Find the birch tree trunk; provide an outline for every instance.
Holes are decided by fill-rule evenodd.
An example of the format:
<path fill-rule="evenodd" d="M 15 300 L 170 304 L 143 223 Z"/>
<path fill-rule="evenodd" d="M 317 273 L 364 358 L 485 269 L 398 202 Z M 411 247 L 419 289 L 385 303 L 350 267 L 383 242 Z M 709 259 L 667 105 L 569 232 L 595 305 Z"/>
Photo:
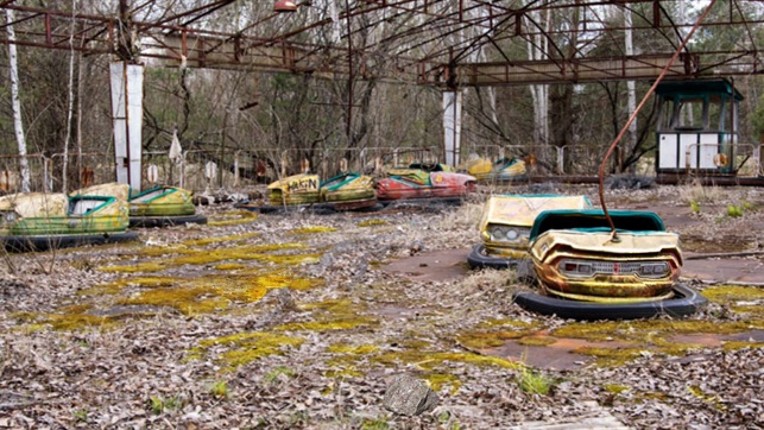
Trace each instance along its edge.
<path fill-rule="evenodd" d="M 628 7 L 623 8 L 624 13 L 625 41 L 625 54 L 629 57 L 634 55 L 634 50 L 632 36 L 632 10 Z M 629 117 L 636 109 L 636 96 L 635 81 L 631 80 L 626 82 L 627 88 L 627 111 Z M 637 118 L 630 124 L 628 131 L 628 143 L 629 153 L 637 144 Z"/>
<path fill-rule="evenodd" d="M 534 143 L 540 143 L 546 146 L 549 142 L 549 126 L 548 122 L 549 110 L 549 99 L 548 92 L 549 86 L 544 84 L 529 86 L 532 98 L 534 111 Z M 549 41 L 544 35 L 540 34 L 528 39 L 527 43 L 529 60 L 536 61 L 544 59 L 548 54 L 548 49 Z M 548 10 L 543 24 L 547 32 L 548 32 L 551 21 Z M 540 12 L 536 12 L 533 19 L 539 22 L 542 16 Z"/>
<path fill-rule="evenodd" d="M 12 99 L 12 108 L 14 120 L 14 128 L 17 141 L 19 157 L 19 164 L 21 179 L 21 192 L 29 192 L 31 188 L 30 174 L 28 161 L 26 144 L 21 113 L 21 106 L 19 92 L 19 83 L 17 57 L 16 40 L 13 24 L 15 18 L 13 9 L 6 9 L 7 29 L 9 48 L 9 61 Z"/>
<path fill-rule="evenodd" d="M 82 137 L 82 122 L 83 110 L 82 105 L 83 83 L 82 84 L 83 76 L 83 66 L 82 62 L 83 58 L 81 52 L 78 56 L 78 63 L 77 94 L 76 99 L 77 103 L 76 110 L 77 114 L 76 119 L 76 138 L 77 158 L 78 186 L 83 186 L 82 175 L 83 170 Z"/>
<path fill-rule="evenodd" d="M 76 0 L 72 0 L 72 20 L 69 43 L 70 47 L 69 76 L 68 74 L 68 103 L 66 128 L 63 151 L 62 182 L 62 192 L 68 193 L 68 177 L 69 155 L 69 149 L 72 131 L 72 123 L 74 107 L 74 63 L 75 59 L 74 40 L 74 16 L 76 12 L 77 4 Z"/>

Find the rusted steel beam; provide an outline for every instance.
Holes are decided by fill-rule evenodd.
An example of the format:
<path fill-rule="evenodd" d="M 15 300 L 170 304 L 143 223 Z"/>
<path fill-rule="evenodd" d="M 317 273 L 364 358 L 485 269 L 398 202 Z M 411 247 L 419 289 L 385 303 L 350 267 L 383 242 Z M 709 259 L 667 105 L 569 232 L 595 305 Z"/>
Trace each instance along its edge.
<path fill-rule="evenodd" d="M 661 52 L 629 58 L 625 57 L 560 59 L 529 62 L 522 58 L 514 58 L 502 50 L 502 41 L 513 39 L 515 29 L 525 38 L 540 34 L 550 37 L 580 31 L 574 27 L 546 32 L 542 26 L 523 25 L 521 17 L 529 12 L 555 9 L 588 8 L 608 4 L 624 7 L 640 3 L 647 4 L 648 15 L 654 0 L 577 0 L 573 2 L 506 2 L 502 4 L 487 0 L 460 1 L 449 9 L 436 6 L 447 4 L 447 0 L 367 0 L 353 4 L 341 13 L 341 20 L 362 15 L 371 19 L 349 29 L 343 37 L 352 37 L 382 19 L 373 14 L 385 8 L 397 13 L 393 16 L 420 15 L 426 18 L 421 24 L 405 28 L 375 44 L 351 47 L 353 58 L 359 59 L 357 79 L 404 79 L 428 85 L 445 85 L 446 69 L 451 82 L 461 86 L 517 85 L 533 83 L 557 83 L 639 79 L 654 79 L 667 54 Z M 132 22 L 143 45 L 139 56 L 166 66 L 178 66 L 184 56 L 189 66 L 243 70 L 287 71 L 336 78 L 347 76 L 349 71 L 347 48 L 342 47 L 291 42 L 294 36 L 329 24 L 331 20 L 323 19 L 270 37 L 252 37 L 245 33 L 277 15 L 269 13 L 237 32 L 226 32 L 192 26 L 171 25 L 172 21 L 187 18 L 185 24 L 192 23 L 228 5 L 231 0 L 215 0 L 206 5 L 154 22 Z M 88 53 L 115 53 L 117 20 L 113 17 L 88 15 L 0 2 L 0 8 L 12 8 L 23 16 L 15 22 L 20 45 L 65 50 L 72 49 L 68 43 L 72 19 L 77 20 L 74 49 Z M 676 76 L 699 76 L 720 73 L 730 75 L 761 74 L 764 70 L 755 45 L 751 49 L 683 54 L 679 65 L 671 69 L 670 74 Z M 751 26 L 764 24 L 764 17 L 745 18 L 742 13 L 719 16 L 702 26 L 741 25 L 750 30 Z M 471 63 L 463 61 L 464 55 L 490 45 L 505 61 L 495 63 Z M 392 53 L 384 58 L 384 66 L 375 69 L 364 63 L 365 53 L 377 50 L 381 44 L 394 47 Z M 687 25 L 662 19 L 656 29 L 648 16 L 632 29 L 643 31 L 677 30 Z M 490 34 L 480 31 L 458 43 L 446 43 L 447 37 L 465 31 L 471 27 L 486 29 Z M 624 29 L 619 26 L 588 30 L 601 36 Z M 467 14 L 476 8 L 484 8 L 488 14 Z M 172 38 L 179 35 L 186 39 L 185 45 Z M 454 52 L 453 61 L 448 61 L 448 51 Z M 362 73 L 364 69 L 375 70 L 376 74 Z M 737 8 L 742 0 L 731 0 Z M 131 10 L 133 17 L 140 5 Z M 520 28 L 513 28 L 518 20 Z"/>
<path fill-rule="evenodd" d="M 604 58 L 586 58 L 555 60 L 504 62 L 487 63 L 457 64 L 455 68 L 460 86 L 492 86 L 555 83 L 578 83 L 627 80 L 654 80 L 671 57 L 671 53 L 654 55 L 624 56 Z M 695 77 L 721 74 L 728 75 L 764 74 L 764 68 L 757 67 L 758 61 L 755 51 L 716 51 L 695 53 L 691 56 L 684 56 L 690 63 L 680 62 L 673 65 L 669 71 L 669 76 L 682 77 Z M 420 65 L 420 83 L 442 86 L 447 85 L 441 73 L 448 63 L 442 63 L 424 71 Z"/>

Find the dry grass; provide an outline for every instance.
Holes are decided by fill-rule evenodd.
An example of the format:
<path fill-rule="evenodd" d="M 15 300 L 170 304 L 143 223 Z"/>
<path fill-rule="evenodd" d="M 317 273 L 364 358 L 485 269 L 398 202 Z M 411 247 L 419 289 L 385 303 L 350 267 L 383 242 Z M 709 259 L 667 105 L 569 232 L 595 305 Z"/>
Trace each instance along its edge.
<path fill-rule="evenodd" d="M 716 203 L 722 201 L 727 195 L 727 191 L 720 187 L 716 186 L 703 186 L 697 181 L 693 181 L 692 183 L 684 185 L 677 186 L 677 195 L 682 202 L 689 204 L 692 202 L 701 203 Z"/>
<path fill-rule="evenodd" d="M 478 291 L 489 289 L 494 289 L 502 287 L 513 286 L 518 288 L 522 287 L 517 283 L 517 275 L 516 271 L 507 269 L 506 270 L 484 269 L 473 272 L 462 281 L 459 284 L 460 289 L 467 292 Z"/>
<path fill-rule="evenodd" d="M 482 214 L 484 206 L 484 202 L 466 202 L 456 210 L 447 212 L 442 218 L 437 228 L 446 229 L 471 229 L 475 231 L 475 236 L 477 239 L 477 226 Z"/>

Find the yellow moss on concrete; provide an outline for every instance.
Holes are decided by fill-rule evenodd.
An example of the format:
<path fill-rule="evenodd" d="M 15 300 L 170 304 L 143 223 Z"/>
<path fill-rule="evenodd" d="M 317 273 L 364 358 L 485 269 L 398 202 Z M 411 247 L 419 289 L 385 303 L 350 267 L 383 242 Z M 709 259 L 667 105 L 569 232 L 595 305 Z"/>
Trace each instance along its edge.
<path fill-rule="evenodd" d="M 456 338 L 459 343 L 467 348 L 476 349 L 482 349 L 498 347 L 504 344 L 509 340 L 522 338 L 533 334 L 541 329 L 540 323 L 506 319 L 494 319 L 485 321 L 479 324 L 476 329 L 458 334 Z"/>
<path fill-rule="evenodd" d="M 314 263 L 319 261 L 321 254 L 317 253 L 293 254 L 282 253 L 278 254 L 270 254 L 274 251 L 304 249 L 306 245 L 299 243 L 282 243 L 278 244 L 274 244 L 243 246 L 210 250 L 200 249 L 193 252 L 170 259 L 166 262 L 168 267 L 175 267 L 185 265 L 204 265 L 222 262 L 223 261 L 250 261 L 254 260 L 259 261 L 285 265 L 296 265 L 306 263 Z"/>
<path fill-rule="evenodd" d="M 112 318 L 108 317 L 93 315 L 85 313 L 90 309 L 90 305 L 63 306 L 57 312 L 47 313 L 21 312 L 11 315 L 27 325 L 27 330 L 36 331 L 48 326 L 55 330 L 62 331 L 73 331 L 88 328 L 97 328 L 101 329 L 113 326 L 115 322 Z"/>
<path fill-rule="evenodd" d="M 710 301 L 722 304 L 728 304 L 740 301 L 745 301 L 764 300 L 764 288 L 752 286 L 726 285 L 716 285 L 708 287 L 701 291 L 701 294 L 710 300 Z"/>
<path fill-rule="evenodd" d="M 125 287 L 131 286 L 143 288 L 153 288 L 168 287 L 173 285 L 178 282 L 178 278 L 164 277 L 130 277 L 107 283 L 101 284 L 79 291 L 77 295 L 87 296 L 116 295 L 123 291 Z"/>
<path fill-rule="evenodd" d="M 119 304 L 130 305 L 143 305 L 171 307 L 186 315 L 196 315 L 226 309 L 230 303 L 229 299 L 212 294 L 209 288 L 189 286 L 180 286 L 176 287 L 143 291 L 132 296 L 118 301 Z"/>
<path fill-rule="evenodd" d="M 705 289 L 700 293 L 713 302 L 728 306 L 732 310 L 737 313 L 750 314 L 759 318 L 764 317 L 764 288 L 753 286 L 727 285 L 715 285 Z"/>
<path fill-rule="evenodd" d="M 525 346 L 547 346 L 557 342 L 556 338 L 548 336 L 542 336 L 533 335 L 529 336 L 525 336 L 517 340 L 517 344 Z"/>
<path fill-rule="evenodd" d="M 607 384 L 603 386 L 604 390 L 608 392 L 616 395 L 630 390 L 631 388 L 629 386 L 617 384 Z"/>
<path fill-rule="evenodd" d="M 595 363 L 599 366 L 604 367 L 614 367 L 621 366 L 635 359 L 641 355 L 644 350 L 637 348 L 610 348 L 592 347 L 589 346 L 585 347 L 581 347 L 574 350 L 575 353 L 596 357 Z"/>
<path fill-rule="evenodd" d="M 242 332 L 215 338 L 205 339 L 199 342 L 199 346 L 190 351 L 190 358 L 199 358 L 211 353 L 210 350 L 214 347 L 226 347 L 225 351 L 219 354 L 215 360 L 223 366 L 225 371 L 231 371 L 241 366 L 246 365 L 259 359 L 271 355 L 282 354 L 290 347 L 299 347 L 304 341 L 303 339 L 270 332 Z"/>
<path fill-rule="evenodd" d="M 259 236 L 260 232 L 247 232 L 245 233 L 233 234 L 221 236 L 217 236 L 186 240 L 181 242 L 178 246 L 190 248 L 206 246 L 210 244 L 219 243 L 236 243 Z"/>
<path fill-rule="evenodd" d="M 673 337 L 677 335 L 708 334 L 726 335 L 745 332 L 754 329 L 764 328 L 764 320 L 736 321 L 683 320 L 654 320 L 624 321 L 606 321 L 587 323 L 570 323 L 552 331 L 554 337 L 577 338 L 595 342 L 612 341 L 622 347 L 605 348 L 585 347 L 573 351 L 598 357 L 596 364 L 603 366 L 617 366 L 629 361 L 639 355 L 641 351 L 679 356 L 704 347 L 704 345 L 688 342 L 677 342 Z"/>
<path fill-rule="evenodd" d="M 387 352 L 371 358 L 372 360 L 381 364 L 392 366 L 397 365 L 401 363 L 413 365 L 423 370 L 430 371 L 442 365 L 446 362 L 466 363 L 481 366 L 492 366 L 510 369 L 518 369 L 523 367 L 522 363 L 514 362 L 501 358 L 493 356 L 476 354 L 469 352 L 450 352 L 419 350 L 404 350 L 402 351 Z"/>
<path fill-rule="evenodd" d="M 722 348 L 726 351 L 732 351 L 747 348 L 764 348 L 764 342 L 742 341 L 728 341 L 724 343 Z"/>
<path fill-rule="evenodd" d="M 373 227 L 386 225 L 390 224 L 385 220 L 379 219 L 367 219 L 369 220 L 364 220 L 357 223 L 358 228 L 359 227 Z"/>
<path fill-rule="evenodd" d="M 288 234 L 297 235 L 305 235 L 312 234 L 329 233 L 334 232 L 337 230 L 335 227 L 325 226 L 305 226 L 307 227 L 296 228 L 289 231 L 288 230 Z"/>
<path fill-rule="evenodd" d="M 180 244 L 176 244 L 169 246 L 150 246 L 140 249 L 135 253 L 139 256 L 148 257 L 165 257 L 169 255 L 178 254 L 184 254 L 193 253 L 194 250 Z"/>
<path fill-rule="evenodd" d="M 110 284 L 108 288 L 114 288 L 118 294 L 126 285 L 134 285 L 146 289 L 118 300 L 118 304 L 133 305 L 146 305 L 171 307 L 187 315 L 195 315 L 227 309 L 231 303 L 251 303 L 261 300 L 270 289 L 291 288 L 297 290 L 306 290 L 320 284 L 319 280 L 292 276 L 282 272 L 270 272 L 272 273 L 222 275 L 187 278 L 135 278 Z"/>
<path fill-rule="evenodd" d="M 208 221 L 207 225 L 213 227 L 219 227 L 237 225 L 246 224 L 254 222 L 258 220 L 258 214 L 252 211 L 242 210 L 237 211 L 233 211 L 211 216 Z"/>
<path fill-rule="evenodd" d="M 378 345 L 368 344 L 364 344 L 356 345 L 344 343 L 336 343 L 327 347 L 327 351 L 336 355 L 332 358 L 326 361 L 326 365 L 332 367 L 324 375 L 331 378 L 346 377 L 359 377 L 364 375 L 357 369 L 357 363 L 366 357 L 375 354 L 379 349 Z"/>
<path fill-rule="evenodd" d="M 539 329 L 541 328 L 541 324 L 536 321 L 527 321 L 505 318 L 499 319 L 489 319 L 478 324 L 477 328 L 499 328 L 509 329 L 517 331 Z"/>
<path fill-rule="evenodd" d="M 219 264 L 214 267 L 216 270 L 223 271 L 233 271 L 245 269 L 247 268 L 247 266 L 243 264 L 237 263 L 221 263 L 223 264 Z"/>
<path fill-rule="evenodd" d="M 355 345 L 343 343 L 336 343 L 327 347 L 327 351 L 338 354 L 361 355 L 366 355 L 371 354 L 377 352 L 379 349 L 378 345 L 368 344 Z"/>
<path fill-rule="evenodd" d="M 116 265 L 100 266 L 97 270 L 108 273 L 139 273 L 156 272 L 166 269 L 165 265 L 159 262 L 151 261 L 146 262 L 134 263 L 126 265 Z"/>
<path fill-rule="evenodd" d="M 697 385 L 691 385 L 686 388 L 691 394 L 700 400 L 711 405 L 715 408 L 720 411 L 726 410 L 726 406 L 721 402 L 721 398 L 717 395 L 706 393 L 701 387 Z"/>
<path fill-rule="evenodd" d="M 661 337 L 654 337 L 649 339 L 649 343 L 656 346 L 661 353 L 673 356 L 682 356 L 692 351 L 702 349 L 704 345 L 693 343 L 679 342 Z"/>
<path fill-rule="evenodd" d="M 321 302 L 304 304 L 300 307 L 305 310 L 311 311 L 313 319 L 308 321 L 294 322 L 283 324 L 277 327 L 276 330 L 290 331 L 316 331 L 321 332 L 325 331 L 348 330 L 360 327 L 364 327 L 375 326 L 379 324 L 377 319 L 361 314 L 365 310 L 365 306 L 353 302 L 347 299 L 335 299 Z"/>
<path fill-rule="evenodd" d="M 355 377 L 359 378 L 365 375 L 356 368 L 356 367 L 351 365 L 347 367 L 341 368 L 335 368 L 328 370 L 324 372 L 324 376 L 328 378 L 339 378 L 341 379 Z"/>
<path fill-rule="evenodd" d="M 450 387 L 450 394 L 454 395 L 458 392 L 462 385 L 461 380 L 457 376 L 446 373 L 427 373 L 424 377 L 433 391 L 438 392 L 447 387 Z"/>
<path fill-rule="evenodd" d="M 321 332 L 343 330 L 348 330 L 363 326 L 376 325 L 377 321 L 366 317 L 359 317 L 354 319 L 347 319 L 327 321 L 315 321 L 295 322 L 283 324 L 276 327 L 275 330 L 286 331 L 310 331 Z"/>
<path fill-rule="evenodd" d="M 657 338 L 679 334 L 727 334 L 738 333 L 763 326 L 763 321 L 721 321 L 699 320 L 654 320 L 624 321 L 604 321 L 588 323 L 570 323 L 551 331 L 555 337 L 563 337 L 584 339 L 592 341 L 629 341 L 640 342 L 650 338 Z"/>

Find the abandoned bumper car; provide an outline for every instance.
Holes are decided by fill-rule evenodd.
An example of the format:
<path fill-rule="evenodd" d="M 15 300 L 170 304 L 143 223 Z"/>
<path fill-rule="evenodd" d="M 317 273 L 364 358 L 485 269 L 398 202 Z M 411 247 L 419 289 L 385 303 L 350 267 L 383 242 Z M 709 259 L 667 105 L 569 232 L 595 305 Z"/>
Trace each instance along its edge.
<path fill-rule="evenodd" d="M 503 182 L 527 179 L 527 172 L 525 163 L 523 160 L 515 158 L 501 158 L 493 162 L 489 159 L 485 158 L 478 158 L 468 162 L 467 167 L 467 172 L 481 182 Z"/>
<path fill-rule="evenodd" d="M 197 213 L 192 201 L 193 193 L 185 189 L 171 186 L 159 185 L 136 193 L 126 184 L 108 183 L 93 186 L 72 192 L 72 196 L 103 195 L 113 196 L 122 201 L 127 202 L 129 209 L 129 221 L 131 227 L 158 227 L 178 225 L 189 223 L 206 224 L 208 219 L 203 215 Z"/>
<path fill-rule="evenodd" d="M 589 199 L 585 196 L 543 195 L 499 195 L 491 196 L 486 202 L 479 225 L 480 236 L 483 242 L 475 245 L 468 256 L 468 264 L 474 269 L 490 267 L 497 269 L 516 267 L 519 263 L 528 259 L 528 242 L 532 225 L 538 214 L 546 210 L 559 209 L 584 209 L 592 207 Z"/>
<path fill-rule="evenodd" d="M 408 168 L 398 168 L 387 170 L 387 177 L 378 180 L 376 185 L 377 199 L 384 204 L 388 204 L 398 201 L 406 203 L 453 203 L 460 204 L 465 196 L 476 189 L 476 178 L 469 175 L 454 172 L 452 167 L 442 164 L 418 164 L 411 164 Z"/>
<path fill-rule="evenodd" d="M 111 243 L 136 239 L 137 233 L 126 231 L 129 222 L 127 204 L 111 196 L 78 196 L 70 197 L 65 194 L 28 193 L 8 195 L 0 198 L 0 237 L 6 250 L 12 252 L 38 251 L 91 244 Z"/>
<path fill-rule="evenodd" d="M 248 201 L 238 202 L 234 207 L 267 213 L 273 213 L 292 208 L 303 210 L 309 210 L 320 213 L 331 213 L 337 211 L 366 210 L 374 209 L 377 204 L 372 178 L 358 173 L 344 173 L 321 182 L 318 175 L 312 174 L 301 174 L 290 176 L 272 183 L 267 187 L 269 205 L 258 205 Z"/>
<path fill-rule="evenodd" d="M 515 294 L 515 301 L 523 308 L 543 314 L 582 320 L 644 318 L 665 314 L 676 317 L 692 314 L 707 301 L 701 295 L 686 286 L 677 283 L 682 261 L 677 235 L 666 231 L 663 222 L 657 214 L 650 212 L 608 211 L 616 230 L 612 231 L 603 210 L 558 210 L 541 212 L 536 219 L 530 234 L 530 252 L 541 293 L 521 292 Z"/>

